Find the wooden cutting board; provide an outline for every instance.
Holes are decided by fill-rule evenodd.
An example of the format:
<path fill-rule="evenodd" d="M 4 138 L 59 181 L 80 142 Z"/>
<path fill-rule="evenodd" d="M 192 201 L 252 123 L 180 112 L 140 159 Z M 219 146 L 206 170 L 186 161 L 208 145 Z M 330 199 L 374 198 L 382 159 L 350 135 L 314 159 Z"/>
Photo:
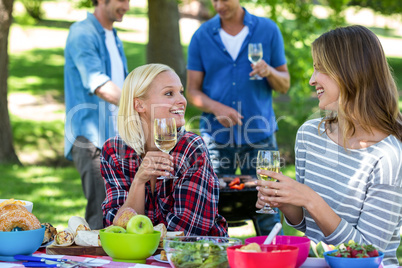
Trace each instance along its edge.
<path fill-rule="evenodd" d="M 46 254 L 53 255 L 68 255 L 72 256 L 87 255 L 104 256 L 108 256 L 105 252 L 102 247 L 96 247 L 86 246 L 88 247 L 73 245 L 66 247 L 60 247 L 49 245 L 51 246 L 46 247 Z"/>

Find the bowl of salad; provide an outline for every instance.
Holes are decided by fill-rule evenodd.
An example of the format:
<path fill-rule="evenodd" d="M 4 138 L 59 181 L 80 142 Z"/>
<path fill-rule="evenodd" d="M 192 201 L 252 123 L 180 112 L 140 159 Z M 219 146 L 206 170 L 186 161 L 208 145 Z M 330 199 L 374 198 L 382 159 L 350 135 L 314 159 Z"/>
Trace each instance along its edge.
<path fill-rule="evenodd" d="M 325 260 L 330 268 L 341 268 L 345 267 L 362 268 L 378 268 L 381 264 L 384 254 L 372 245 L 359 244 L 352 241 L 350 241 L 346 244 L 344 243 L 338 246 L 337 246 L 335 250 L 325 252 L 324 255 Z"/>
<path fill-rule="evenodd" d="M 208 266 L 209 267 L 225 268 L 229 267 L 226 248 L 230 246 L 241 245 L 242 241 L 236 238 L 205 236 L 181 236 L 177 237 L 164 237 L 164 249 L 171 267 L 175 268 Z"/>

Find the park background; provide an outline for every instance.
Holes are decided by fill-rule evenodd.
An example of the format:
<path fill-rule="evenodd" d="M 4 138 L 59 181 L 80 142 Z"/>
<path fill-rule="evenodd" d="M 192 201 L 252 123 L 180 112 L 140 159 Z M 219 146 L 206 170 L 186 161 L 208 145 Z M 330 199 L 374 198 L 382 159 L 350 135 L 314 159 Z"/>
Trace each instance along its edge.
<path fill-rule="evenodd" d="M 59 229 L 65 229 L 69 218 L 74 215 L 84 216 L 86 200 L 83 195 L 80 178 L 72 163 L 64 159 L 63 153 L 64 147 L 63 140 L 65 113 L 64 103 L 63 70 L 64 62 L 63 51 L 69 28 L 73 22 L 84 19 L 87 11 L 92 12 L 93 8 L 78 6 L 89 1 L 36 1 L 23 0 L 14 2 L 13 18 L 8 38 L 8 54 L 9 58 L 7 88 L 8 109 L 13 140 L 11 141 L 19 162 L 12 163 L 0 160 L 0 198 L 13 198 L 34 201 L 34 214 L 43 222 L 49 222 Z M 280 130 L 277 134 L 279 147 L 285 162 L 283 172 L 294 178 L 294 154 L 293 150 L 295 135 L 298 127 L 309 118 L 319 116 L 315 91 L 308 84 L 308 80 L 313 70 L 309 46 L 316 37 L 335 26 L 342 25 L 360 24 L 368 27 L 378 35 L 394 73 L 400 94 L 399 107 L 402 108 L 402 16 L 396 0 L 380 1 L 287 1 L 282 5 L 276 1 L 241 1 L 249 11 L 256 15 L 269 17 L 276 21 L 283 32 L 289 69 L 292 78 L 290 92 L 285 95 L 275 93 L 274 106 Z M 130 0 L 131 9 L 120 23 L 115 23 L 119 36 L 123 41 L 130 71 L 140 65 L 157 60 L 149 53 L 161 47 L 168 47 L 177 41 L 163 35 L 166 41 L 155 40 L 151 42 L 150 29 L 156 27 L 150 23 L 157 19 L 148 12 L 149 3 L 164 2 L 169 0 Z M 178 9 L 177 18 L 179 33 L 179 55 L 172 53 L 176 59 L 160 59 L 166 63 L 175 66 L 184 82 L 185 62 L 187 47 L 193 34 L 200 24 L 214 14 L 208 0 L 181 0 L 172 7 Z M 229 235 L 242 238 L 256 235 L 251 220 L 246 226 L 229 228 Z M 191 131 L 198 132 L 198 121 L 192 119 L 201 113 L 189 104 L 186 114 L 187 123 L 186 128 Z M 34 13 L 29 15 L 27 9 L 36 7 L 28 4 L 40 2 L 40 9 L 36 10 L 40 16 L 35 18 Z M 301 235 L 302 234 L 285 225 L 285 234 Z M 402 264 L 402 246 L 397 253 Z"/>

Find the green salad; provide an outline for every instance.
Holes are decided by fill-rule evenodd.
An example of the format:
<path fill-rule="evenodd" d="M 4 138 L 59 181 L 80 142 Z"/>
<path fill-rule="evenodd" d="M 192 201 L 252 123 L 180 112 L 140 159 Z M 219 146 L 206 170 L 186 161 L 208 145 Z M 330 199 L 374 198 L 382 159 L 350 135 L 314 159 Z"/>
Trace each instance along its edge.
<path fill-rule="evenodd" d="M 229 267 L 227 257 L 226 248 L 230 245 L 220 245 L 216 244 L 212 241 L 204 240 L 200 240 L 192 243 L 185 243 L 178 241 L 177 242 L 173 241 L 169 243 L 170 251 L 166 253 L 171 255 L 171 260 L 176 268 L 209 267 L 220 267 L 224 268 Z"/>

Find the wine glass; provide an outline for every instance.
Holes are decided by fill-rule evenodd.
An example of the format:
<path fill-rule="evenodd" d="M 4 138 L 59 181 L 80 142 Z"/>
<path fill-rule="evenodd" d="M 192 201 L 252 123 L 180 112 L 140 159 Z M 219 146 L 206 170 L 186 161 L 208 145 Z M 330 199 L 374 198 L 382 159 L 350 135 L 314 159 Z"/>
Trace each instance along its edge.
<path fill-rule="evenodd" d="M 157 147 L 163 152 L 168 153 L 175 147 L 177 140 L 177 134 L 176 123 L 174 118 L 156 118 L 154 121 L 154 140 Z M 177 179 L 177 176 L 170 175 L 168 176 L 161 176 L 157 179 Z"/>
<path fill-rule="evenodd" d="M 257 161 L 257 165 L 256 169 L 266 170 L 273 171 L 279 173 L 280 165 L 280 155 L 279 151 L 261 150 L 259 151 L 258 152 Z M 256 212 L 258 213 L 267 214 L 275 214 L 278 212 L 276 211 L 270 207 L 268 203 L 265 203 L 264 207 Z M 263 180 L 267 180 L 274 181 L 276 180 L 272 178 L 262 174 L 257 174 L 258 179 Z"/>
<path fill-rule="evenodd" d="M 262 44 L 260 43 L 249 43 L 248 48 L 248 58 L 251 63 L 255 64 L 259 62 L 262 58 L 263 57 L 263 53 Z M 250 76 L 250 80 L 260 80 L 264 79 L 257 74 L 251 77 Z"/>

